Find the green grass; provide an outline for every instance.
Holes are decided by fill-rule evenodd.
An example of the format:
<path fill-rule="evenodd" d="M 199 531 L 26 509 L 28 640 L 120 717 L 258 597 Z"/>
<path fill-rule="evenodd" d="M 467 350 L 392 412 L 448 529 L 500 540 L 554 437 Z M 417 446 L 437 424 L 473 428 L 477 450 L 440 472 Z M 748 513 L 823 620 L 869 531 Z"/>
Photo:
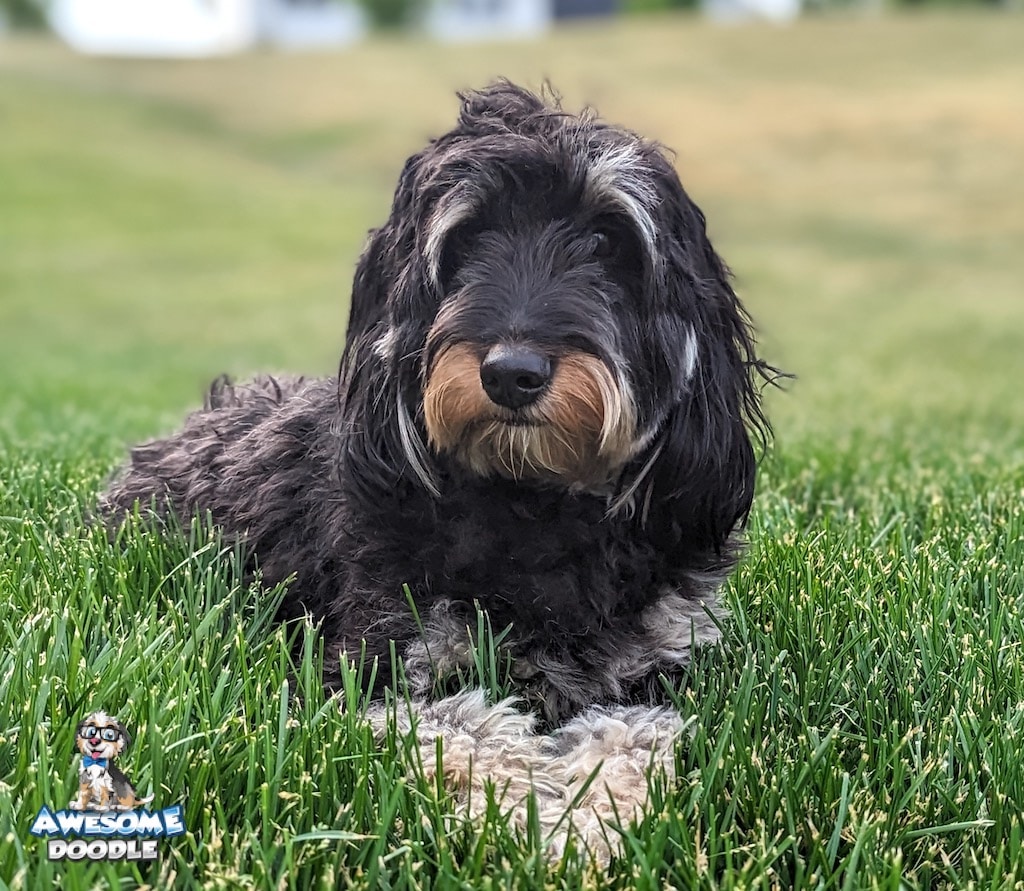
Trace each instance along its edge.
<path fill-rule="evenodd" d="M 17 42 L 0 46 L 0 802 L 0 887 L 419 888 L 1024 888 L 1024 397 L 1024 215 L 1024 19 L 1016 15 L 956 14 L 810 21 L 789 29 L 713 29 L 683 17 L 564 31 L 538 43 L 445 49 L 396 39 L 376 41 L 342 55 L 272 55 L 187 64 L 80 60 L 47 43 Z M 786 393 L 769 396 L 778 442 L 763 468 L 748 557 L 724 592 L 732 611 L 721 645 L 700 652 L 679 701 L 695 732 L 678 750 L 678 782 L 655 784 L 650 816 L 625 832 L 625 854 L 606 871 L 588 870 L 574 854 L 547 864 L 536 829 L 520 838 L 496 809 L 472 827 L 452 818 L 442 791 L 407 773 L 416 755 L 402 738 L 375 744 L 359 717 L 353 684 L 344 712 L 322 697 L 316 636 L 272 623 L 280 592 L 242 585 L 229 549 L 207 530 L 168 540 L 131 528 L 112 544 L 83 518 L 129 442 L 172 428 L 215 374 L 281 368 L 329 374 L 340 351 L 351 267 L 367 228 L 382 220 L 402 159 L 453 118 L 451 91 L 501 73 L 536 84 L 549 75 L 574 107 L 585 101 L 678 149 L 678 165 L 762 330 L 766 356 L 799 376 Z M 49 865 L 27 829 L 40 805 L 63 806 L 76 789 L 72 731 L 87 710 L 116 712 L 137 736 L 126 771 L 162 805 L 183 803 L 188 835 L 164 846 L 156 867 Z M 481 652 L 481 674 L 500 668 Z M 303 641 L 292 665 L 289 635 Z"/>

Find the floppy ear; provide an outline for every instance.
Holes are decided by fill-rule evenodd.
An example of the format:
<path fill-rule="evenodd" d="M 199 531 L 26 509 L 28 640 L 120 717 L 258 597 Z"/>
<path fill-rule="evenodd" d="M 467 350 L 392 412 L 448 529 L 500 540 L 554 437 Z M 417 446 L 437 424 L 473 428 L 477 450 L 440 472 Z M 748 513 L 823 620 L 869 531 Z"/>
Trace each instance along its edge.
<path fill-rule="evenodd" d="M 77 750 L 78 742 L 79 738 L 83 728 L 87 722 L 89 718 L 85 718 L 76 725 L 74 738 L 76 739 L 74 744 Z"/>
<path fill-rule="evenodd" d="M 419 376 L 402 371 L 409 362 L 394 363 L 381 357 L 377 344 L 380 337 L 380 326 L 376 326 L 348 341 L 343 361 L 340 383 L 340 468 L 347 487 L 370 503 L 379 502 L 380 493 L 393 491 L 402 480 L 426 487 L 437 494 L 433 465 L 419 429 Z"/>
<path fill-rule="evenodd" d="M 115 721 L 114 724 L 121 738 L 122 745 L 118 749 L 119 753 L 122 753 L 130 747 L 132 743 L 132 739 L 125 726 L 120 721 Z"/>
<path fill-rule="evenodd" d="M 389 220 L 372 233 L 358 264 L 354 280 L 347 337 L 339 371 L 340 427 L 340 460 L 346 479 L 355 492 L 370 500 L 379 499 L 380 491 L 391 490 L 404 478 L 437 493 L 435 473 L 421 432 L 419 362 L 429 320 L 422 308 L 432 286 L 416 234 L 426 209 L 420 198 L 420 165 L 431 147 L 407 160 L 397 187 Z"/>
<path fill-rule="evenodd" d="M 418 153 L 407 160 L 400 175 L 388 220 L 383 227 L 371 231 L 357 265 L 354 277 L 347 331 L 347 347 L 361 334 L 385 321 L 388 308 L 388 298 L 394 285 L 395 274 L 400 268 L 400 257 L 407 256 L 414 246 L 415 237 L 413 200 L 416 193 L 419 168 L 423 153 Z"/>
<path fill-rule="evenodd" d="M 650 469 L 642 510 L 652 535 L 667 549 L 728 552 L 730 535 L 747 517 L 753 500 L 756 466 L 751 431 L 765 443 L 771 430 L 761 410 L 757 377 L 770 378 L 772 369 L 756 358 L 751 322 L 730 284 L 728 271 L 708 240 L 704 215 L 687 197 L 673 171 L 666 187 L 671 199 L 663 203 L 662 231 L 668 233 L 660 270 L 656 273 L 659 306 L 673 324 L 658 326 L 659 352 L 685 366 L 686 344 L 678 342 L 684 329 L 696 344 L 696 361 L 688 378 L 679 382 L 667 417 L 648 454 L 656 456 Z"/>

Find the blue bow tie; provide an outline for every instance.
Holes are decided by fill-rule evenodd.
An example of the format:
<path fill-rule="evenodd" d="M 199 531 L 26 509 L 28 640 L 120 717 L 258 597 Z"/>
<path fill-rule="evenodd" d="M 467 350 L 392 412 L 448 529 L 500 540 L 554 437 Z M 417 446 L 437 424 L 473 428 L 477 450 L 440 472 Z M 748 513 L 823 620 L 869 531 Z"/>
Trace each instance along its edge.
<path fill-rule="evenodd" d="M 98 766 L 104 769 L 108 768 L 109 759 L 103 758 L 94 758 L 88 755 L 83 755 L 82 766 L 86 768 L 93 766 Z"/>

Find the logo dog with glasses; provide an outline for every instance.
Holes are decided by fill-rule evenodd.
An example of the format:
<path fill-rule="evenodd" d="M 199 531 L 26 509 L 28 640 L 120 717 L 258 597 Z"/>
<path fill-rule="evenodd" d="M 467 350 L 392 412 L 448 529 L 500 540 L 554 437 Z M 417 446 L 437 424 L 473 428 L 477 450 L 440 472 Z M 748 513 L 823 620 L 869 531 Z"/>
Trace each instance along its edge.
<path fill-rule="evenodd" d="M 114 762 L 131 744 L 131 739 L 124 725 L 102 711 L 97 711 L 84 718 L 76 728 L 76 746 L 82 757 L 79 775 L 79 795 L 69 803 L 69 809 L 79 811 L 90 810 L 104 812 L 112 810 L 125 811 L 148 804 L 153 798 L 140 799 L 134 787 L 126 775 L 115 766 Z"/>

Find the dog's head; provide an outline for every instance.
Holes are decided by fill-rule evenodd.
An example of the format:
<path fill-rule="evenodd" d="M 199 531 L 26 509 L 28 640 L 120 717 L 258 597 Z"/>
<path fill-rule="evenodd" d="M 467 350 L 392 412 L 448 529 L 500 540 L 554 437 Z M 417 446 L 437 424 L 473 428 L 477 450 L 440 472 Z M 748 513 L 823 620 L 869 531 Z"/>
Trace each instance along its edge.
<path fill-rule="evenodd" d="M 76 746 L 80 754 L 94 758 L 102 758 L 114 760 L 130 746 L 131 739 L 125 726 L 115 718 L 102 711 L 97 711 L 84 718 L 76 727 Z"/>
<path fill-rule="evenodd" d="M 656 145 L 587 114 L 575 116 L 508 82 L 464 95 L 458 126 L 406 162 L 387 224 L 372 234 L 357 271 L 341 382 L 346 426 L 343 448 L 367 489 L 393 486 L 402 475 L 440 496 L 447 468 L 601 494 L 612 512 L 632 511 L 645 522 L 666 509 L 671 538 L 697 534 L 717 548 L 750 509 L 755 461 L 748 429 L 767 435 L 755 380 L 766 367 L 756 359 L 750 323 L 706 234 L 704 217 L 685 192 L 672 165 Z"/>

